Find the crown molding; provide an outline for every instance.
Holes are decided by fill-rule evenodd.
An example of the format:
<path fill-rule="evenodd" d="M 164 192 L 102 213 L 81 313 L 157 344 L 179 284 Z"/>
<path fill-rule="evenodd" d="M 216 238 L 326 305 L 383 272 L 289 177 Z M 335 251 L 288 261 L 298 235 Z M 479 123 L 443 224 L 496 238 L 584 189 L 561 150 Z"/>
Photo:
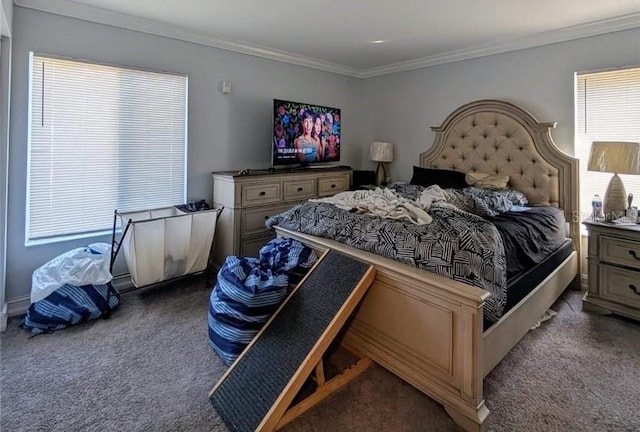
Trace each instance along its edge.
<path fill-rule="evenodd" d="M 352 77 L 358 77 L 359 71 L 353 68 L 291 53 L 253 44 L 219 39 L 181 28 L 173 25 L 81 4 L 68 0 L 14 0 L 17 6 L 98 23 L 193 43 L 291 64 Z"/>
<path fill-rule="evenodd" d="M 593 22 L 509 40 L 505 42 L 492 44 L 486 44 L 471 48 L 453 51 L 445 53 L 368 69 L 360 71 L 358 77 L 364 79 L 423 68 L 427 67 L 508 52 L 593 36 L 632 29 L 640 27 L 640 13 Z"/>
<path fill-rule="evenodd" d="M 70 0 L 15 0 L 15 5 L 50 13 L 175 39 L 300 66 L 357 78 L 364 79 L 424 68 L 431 66 L 476 58 L 540 46 L 614 32 L 640 28 L 640 13 L 633 14 L 560 29 L 495 43 L 489 43 L 473 47 L 367 69 L 360 70 L 347 66 L 324 61 L 292 53 L 273 49 L 253 44 L 219 39 L 168 24 L 156 21 L 76 3 Z"/>

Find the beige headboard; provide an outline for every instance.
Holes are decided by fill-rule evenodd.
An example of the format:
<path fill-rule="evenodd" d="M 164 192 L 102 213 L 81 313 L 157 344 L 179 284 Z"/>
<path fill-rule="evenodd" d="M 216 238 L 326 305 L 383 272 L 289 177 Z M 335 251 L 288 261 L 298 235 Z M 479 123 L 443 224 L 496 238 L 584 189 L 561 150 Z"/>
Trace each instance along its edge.
<path fill-rule="evenodd" d="M 496 100 L 479 100 L 462 106 L 449 115 L 440 126 L 431 128 L 437 135 L 430 149 L 420 155 L 420 167 L 451 169 L 463 172 L 483 172 L 510 175 L 510 187 L 526 194 L 530 204 L 557 206 L 564 209 L 566 219 L 570 226 L 570 234 L 578 251 L 580 246 L 579 189 L 579 177 L 578 160 L 562 152 L 554 143 L 549 130 L 555 127 L 555 122 L 538 122 L 530 113 L 512 103 Z"/>

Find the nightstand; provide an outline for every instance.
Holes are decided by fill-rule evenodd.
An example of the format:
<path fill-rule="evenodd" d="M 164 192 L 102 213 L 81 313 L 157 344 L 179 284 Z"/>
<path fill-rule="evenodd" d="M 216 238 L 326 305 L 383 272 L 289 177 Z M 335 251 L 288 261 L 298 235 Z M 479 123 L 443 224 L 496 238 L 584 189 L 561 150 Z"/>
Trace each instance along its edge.
<path fill-rule="evenodd" d="M 378 186 L 373 185 L 371 184 L 367 184 L 365 185 L 355 185 L 350 188 L 351 191 L 364 190 L 375 190 Z"/>
<path fill-rule="evenodd" d="M 583 310 L 606 314 L 613 313 L 640 320 L 640 225 L 619 225 L 601 222 L 585 221 L 584 224 L 587 228 L 589 233 L 588 244 L 588 290 L 583 299 Z"/>

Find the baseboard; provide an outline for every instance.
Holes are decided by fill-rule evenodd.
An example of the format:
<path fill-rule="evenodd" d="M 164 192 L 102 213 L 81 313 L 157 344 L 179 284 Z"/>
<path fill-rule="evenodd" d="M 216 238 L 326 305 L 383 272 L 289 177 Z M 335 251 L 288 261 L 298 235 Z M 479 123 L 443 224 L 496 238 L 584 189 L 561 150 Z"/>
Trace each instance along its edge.
<path fill-rule="evenodd" d="M 133 290 L 135 287 L 133 284 L 129 273 L 125 274 L 119 275 L 113 277 L 112 283 L 114 287 L 118 292 L 123 293 Z"/>
<path fill-rule="evenodd" d="M 586 274 L 581 274 L 581 289 L 583 292 L 588 290 L 588 275 Z"/>
<path fill-rule="evenodd" d="M 24 314 L 27 310 L 30 304 L 30 296 L 24 296 L 16 299 L 8 300 L 7 303 L 8 317 L 12 317 Z"/>
<path fill-rule="evenodd" d="M 30 296 L 24 296 L 7 301 L 6 309 L 3 310 L 3 314 L 1 318 L 0 327 L 3 331 L 6 326 L 7 318 L 21 315 L 26 313 L 30 305 Z M 126 292 L 134 288 L 130 278 L 129 274 L 114 276 L 113 283 L 114 287 L 120 292 Z M 4 321 L 4 328 L 2 326 Z"/>

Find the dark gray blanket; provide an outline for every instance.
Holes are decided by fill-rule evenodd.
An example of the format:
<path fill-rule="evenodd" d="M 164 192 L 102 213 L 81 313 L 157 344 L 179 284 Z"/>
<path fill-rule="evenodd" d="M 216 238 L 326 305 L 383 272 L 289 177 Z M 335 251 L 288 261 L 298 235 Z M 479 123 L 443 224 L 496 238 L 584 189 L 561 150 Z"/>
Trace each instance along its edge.
<path fill-rule="evenodd" d="M 505 251 L 507 266 L 507 278 L 509 279 L 535 266 L 561 247 L 567 238 L 566 223 L 563 210 L 555 207 L 531 207 L 527 211 L 511 212 L 503 213 L 493 217 L 489 217 L 486 219 L 496 226 L 502 238 Z"/>
<path fill-rule="evenodd" d="M 485 318 L 495 323 L 502 315 L 506 301 L 506 267 L 504 247 L 496 227 L 476 214 L 471 213 L 478 203 L 463 194 L 452 194 L 446 202 L 436 202 L 428 212 L 433 216 L 433 223 L 426 225 L 420 225 L 350 212 L 322 202 L 307 202 L 268 219 L 266 224 L 269 229 L 276 225 L 291 230 L 336 240 L 362 250 L 389 258 L 489 291 L 491 295 L 484 307 Z M 419 188 L 412 187 L 398 190 L 399 195 L 411 198 L 420 192 Z"/>

